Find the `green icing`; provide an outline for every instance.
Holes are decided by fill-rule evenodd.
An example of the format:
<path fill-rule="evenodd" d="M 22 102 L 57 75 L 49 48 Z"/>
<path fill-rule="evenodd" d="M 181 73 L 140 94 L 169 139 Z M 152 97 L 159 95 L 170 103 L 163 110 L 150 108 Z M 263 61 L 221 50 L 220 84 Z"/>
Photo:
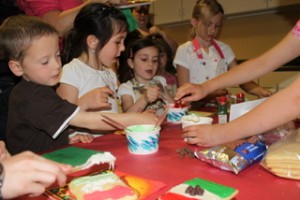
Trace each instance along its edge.
<path fill-rule="evenodd" d="M 222 198 L 224 198 L 232 195 L 236 190 L 233 188 L 218 184 L 214 182 L 213 182 L 198 178 L 194 178 L 196 179 L 189 180 L 185 182 L 185 183 L 194 187 L 198 185 L 199 186 L 204 189 Z"/>
<path fill-rule="evenodd" d="M 95 151 L 93 150 L 75 147 L 71 146 L 66 148 L 60 149 L 59 150 L 44 154 L 42 156 L 48 159 L 58 162 L 68 164 L 74 166 L 80 165 L 85 163 L 88 159 L 91 156 L 97 153 L 101 153 L 99 151 Z"/>
<path fill-rule="evenodd" d="M 152 125 L 147 126 L 143 125 L 138 125 L 134 126 L 131 126 L 129 129 L 128 127 L 129 131 L 134 132 L 143 132 L 154 131 L 159 129 L 160 128 L 156 127 L 154 129 Z"/>

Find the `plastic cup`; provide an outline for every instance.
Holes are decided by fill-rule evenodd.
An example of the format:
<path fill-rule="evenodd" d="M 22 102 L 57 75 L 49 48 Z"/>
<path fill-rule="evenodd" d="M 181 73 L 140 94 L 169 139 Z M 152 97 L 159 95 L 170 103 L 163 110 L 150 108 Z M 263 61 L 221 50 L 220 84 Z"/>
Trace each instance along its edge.
<path fill-rule="evenodd" d="M 154 153 L 158 151 L 159 147 L 159 143 L 160 127 L 154 127 L 154 125 L 145 124 L 143 125 L 135 125 L 127 127 L 125 130 L 129 152 L 133 154 L 141 155 L 145 155 Z"/>
<path fill-rule="evenodd" d="M 213 120 L 213 118 L 209 117 L 205 117 L 197 116 L 194 114 L 190 114 L 192 115 L 188 115 L 184 116 L 181 118 L 182 128 L 184 128 L 188 126 L 202 124 L 212 124 Z"/>
<path fill-rule="evenodd" d="M 183 116 L 187 115 L 189 106 L 184 107 L 180 107 L 178 108 L 174 107 L 174 104 L 170 104 L 168 107 L 167 122 L 176 123 L 174 124 L 179 124 L 181 123 L 181 119 Z"/>

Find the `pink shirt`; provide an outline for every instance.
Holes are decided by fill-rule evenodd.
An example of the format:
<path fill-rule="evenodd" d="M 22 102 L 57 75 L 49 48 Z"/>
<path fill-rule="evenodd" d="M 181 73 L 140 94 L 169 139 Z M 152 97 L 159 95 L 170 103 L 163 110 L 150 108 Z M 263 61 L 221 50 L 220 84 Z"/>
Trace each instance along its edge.
<path fill-rule="evenodd" d="M 26 15 L 36 16 L 41 17 L 43 17 L 47 12 L 55 10 L 65 11 L 78 6 L 82 4 L 83 2 L 83 0 L 17 0 L 18 5 L 20 8 L 20 9 L 24 11 Z"/>

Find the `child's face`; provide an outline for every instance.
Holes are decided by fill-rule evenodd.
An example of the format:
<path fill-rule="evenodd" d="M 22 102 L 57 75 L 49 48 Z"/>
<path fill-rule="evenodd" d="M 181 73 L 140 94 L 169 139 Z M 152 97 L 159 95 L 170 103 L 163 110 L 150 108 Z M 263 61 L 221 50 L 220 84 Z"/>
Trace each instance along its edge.
<path fill-rule="evenodd" d="M 157 48 L 150 46 L 152 47 L 148 47 L 141 49 L 135 53 L 133 60 L 130 59 L 129 66 L 131 66 L 132 67 L 136 78 L 138 82 L 143 83 L 144 83 L 151 80 L 156 74 L 158 68 L 159 62 L 159 53 Z"/>
<path fill-rule="evenodd" d="M 118 61 L 118 57 L 120 56 L 121 52 L 125 50 L 124 41 L 125 38 L 127 34 L 128 33 L 125 32 L 121 33 L 117 33 L 112 36 L 108 42 L 100 51 L 98 56 L 99 62 L 103 65 L 108 67 L 113 65 L 114 64 Z"/>
<path fill-rule="evenodd" d="M 196 19 L 192 19 L 193 23 L 194 28 L 195 26 L 197 36 L 204 40 L 205 41 L 210 42 L 211 40 L 211 39 L 215 38 L 218 33 L 222 23 L 223 14 L 221 13 L 218 14 L 211 17 L 206 16 L 204 19 L 198 20 Z"/>
<path fill-rule="evenodd" d="M 56 85 L 59 81 L 61 68 L 61 61 L 59 47 L 59 40 L 57 35 L 50 35 L 48 36 L 44 36 L 40 38 L 33 40 L 31 44 L 25 53 L 23 61 L 19 64 L 22 71 L 22 75 L 24 79 L 30 81 L 43 85 L 52 86 Z"/>

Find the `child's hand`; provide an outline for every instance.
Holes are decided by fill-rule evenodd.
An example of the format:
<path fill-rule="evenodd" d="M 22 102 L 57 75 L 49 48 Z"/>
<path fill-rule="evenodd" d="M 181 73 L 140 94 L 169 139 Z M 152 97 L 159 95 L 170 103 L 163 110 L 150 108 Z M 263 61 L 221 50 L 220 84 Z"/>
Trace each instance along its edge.
<path fill-rule="evenodd" d="M 147 103 L 151 103 L 155 101 L 159 98 L 161 97 L 161 92 L 159 87 L 157 86 L 149 86 L 146 91 L 144 95 L 144 97 L 147 102 Z"/>
<path fill-rule="evenodd" d="M 89 134 L 74 134 L 74 135 L 69 137 L 69 144 L 72 144 L 80 142 L 83 143 L 90 143 L 92 142 L 94 138 L 93 135 Z"/>
<path fill-rule="evenodd" d="M 107 87 L 100 87 L 102 88 L 97 88 L 92 90 L 81 97 L 78 101 L 78 105 L 79 105 L 86 110 L 91 111 L 97 111 L 105 109 L 111 109 L 111 105 L 109 102 L 109 97 L 114 95 L 114 92 Z"/>

